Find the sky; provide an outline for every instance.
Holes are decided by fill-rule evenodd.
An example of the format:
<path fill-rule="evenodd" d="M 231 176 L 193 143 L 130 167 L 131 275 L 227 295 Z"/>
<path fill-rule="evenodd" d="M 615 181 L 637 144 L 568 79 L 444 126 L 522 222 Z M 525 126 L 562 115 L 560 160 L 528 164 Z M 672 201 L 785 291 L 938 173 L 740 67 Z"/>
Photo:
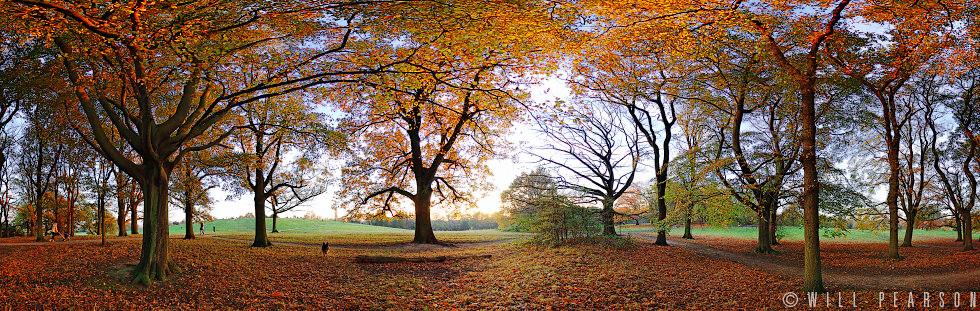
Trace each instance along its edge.
<path fill-rule="evenodd" d="M 493 213 L 500 210 L 500 195 L 520 173 L 529 171 L 538 165 L 534 162 L 534 157 L 528 153 L 528 148 L 534 145 L 535 134 L 531 124 L 516 123 L 508 139 L 517 146 L 513 154 L 507 155 L 506 159 L 492 160 L 488 163 L 492 176 L 488 176 L 494 189 L 488 189 L 478 201 L 475 209 L 460 211 L 464 214 L 471 214 L 476 212 Z M 234 218 L 250 213 L 254 213 L 254 206 L 250 194 L 228 199 L 230 193 L 219 189 L 212 189 L 210 195 L 215 201 L 211 215 L 216 218 Z M 338 186 L 336 181 L 327 192 L 293 211 L 283 213 L 281 217 L 303 216 L 309 212 L 314 212 L 317 216 L 327 218 L 344 217 L 347 213 L 342 210 L 336 212 L 332 209 L 334 194 Z M 553 101 L 557 99 L 564 99 L 570 96 L 570 91 L 562 80 L 557 78 L 547 78 L 536 84 L 528 87 L 532 100 L 539 103 Z M 445 218 L 449 213 L 448 209 L 436 207 L 432 211 L 434 219 Z M 184 218 L 180 209 L 171 209 L 170 218 L 175 220 Z"/>

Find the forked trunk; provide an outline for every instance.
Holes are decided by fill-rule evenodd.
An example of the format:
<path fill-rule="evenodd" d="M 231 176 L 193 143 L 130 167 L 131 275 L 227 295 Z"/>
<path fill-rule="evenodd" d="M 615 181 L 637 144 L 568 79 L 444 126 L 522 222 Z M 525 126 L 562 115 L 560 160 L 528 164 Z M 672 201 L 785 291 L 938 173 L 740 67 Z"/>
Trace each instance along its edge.
<path fill-rule="evenodd" d="M 440 242 L 436 238 L 433 231 L 430 217 L 431 199 L 431 190 L 426 191 L 420 190 L 414 199 L 416 215 L 416 220 L 415 233 L 413 243 L 422 244 L 439 244 Z"/>
<path fill-rule="evenodd" d="M 180 272 L 178 268 L 169 255 L 169 248 L 168 239 L 169 235 L 168 194 L 168 177 L 162 167 L 148 173 L 149 177 L 140 182 L 144 197 L 144 214 L 142 246 L 140 261 L 133 271 L 133 282 L 148 286 L 152 280 L 165 281 L 169 275 Z"/>

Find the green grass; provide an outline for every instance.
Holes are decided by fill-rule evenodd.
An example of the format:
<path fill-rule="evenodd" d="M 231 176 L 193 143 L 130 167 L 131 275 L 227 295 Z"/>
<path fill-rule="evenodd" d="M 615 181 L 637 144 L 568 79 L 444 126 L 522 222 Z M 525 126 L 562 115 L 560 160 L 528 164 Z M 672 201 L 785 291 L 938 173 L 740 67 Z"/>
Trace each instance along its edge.
<path fill-rule="evenodd" d="M 280 232 L 285 233 L 314 233 L 337 232 L 369 232 L 378 233 L 411 233 L 411 230 L 393 228 L 327 220 L 301 219 L 285 218 L 277 220 L 277 227 Z M 255 220 L 252 218 L 241 218 L 239 219 L 219 219 L 206 223 L 208 235 L 212 233 L 211 225 L 216 225 L 218 234 L 243 234 L 254 233 L 255 227 Z M 185 231 L 185 226 L 181 224 L 179 225 L 171 225 L 169 229 L 171 235 L 182 235 Z M 266 222 L 267 229 L 271 231 L 272 227 L 272 219 L 267 217 Z M 195 223 L 193 228 L 196 234 L 200 232 L 200 223 Z"/>
<path fill-rule="evenodd" d="M 311 233 L 271 233 L 267 236 L 272 243 L 282 242 L 306 244 L 319 244 L 323 242 L 338 245 L 389 245 L 412 242 L 414 235 L 414 231 L 404 230 L 406 232 L 333 232 Z M 484 242 L 503 240 L 521 237 L 521 233 L 504 232 L 497 230 L 473 230 L 469 231 L 435 231 L 436 238 L 442 242 L 457 243 Z M 254 240 L 254 233 L 223 234 L 219 232 L 218 236 L 237 239 L 248 240 Z"/>
<path fill-rule="evenodd" d="M 326 220 L 300 219 L 279 219 L 277 226 L 280 232 L 268 234 L 271 242 L 283 242 L 309 244 L 318 244 L 324 242 L 333 244 L 356 245 L 386 245 L 410 242 L 414 236 L 414 230 L 402 229 Z M 208 235 L 214 234 L 224 237 L 237 239 L 250 240 L 254 239 L 255 223 L 253 218 L 244 218 L 240 219 L 220 219 L 206 223 L 206 230 Z M 520 233 L 503 232 L 499 230 L 473 230 L 469 231 L 435 231 L 436 238 L 444 242 L 457 243 L 494 241 L 520 237 Z M 185 225 L 170 225 L 170 234 L 181 236 L 185 233 Z M 200 224 L 196 222 L 193 226 L 195 234 L 200 234 Z M 272 230 L 272 219 L 267 219 L 267 230 Z M 217 232 L 212 231 L 211 225 L 217 225 Z"/>
<path fill-rule="evenodd" d="M 704 236 L 725 237 L 743 239 L 756 239 L 759 235 L 756 227 L 693 227 L 692 232 L 693 237 Z M 822 241 L 887 242 L 889 236 L 887 231 L 853 230 L 849 230 L 839 237 L 820 236 Z M 913 239 L 930 238 L 956 239 L 956 232 L 949 230 L 914 230 Z M 799 227 L 791 227 L 781 226 L 780 231 L 784 240 L 793 241 L 801 241 L 803 237 L 803 229 Z M 655 230 L 650 224 L 643 225 L 629 225 L 617 226 L 617 232 L 654 232 Z M 683 235 L 683 227 L 671 229 L 669 236 L 679 237 Z M 905 232 L 903 228 L 899 233 L 899 241 L 904 238 Z"/>

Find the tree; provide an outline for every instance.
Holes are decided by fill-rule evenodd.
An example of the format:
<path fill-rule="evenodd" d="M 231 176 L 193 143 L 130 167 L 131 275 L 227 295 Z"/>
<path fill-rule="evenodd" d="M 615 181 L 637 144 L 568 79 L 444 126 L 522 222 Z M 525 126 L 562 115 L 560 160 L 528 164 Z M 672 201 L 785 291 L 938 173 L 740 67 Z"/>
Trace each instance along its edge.
<path fill-rule="evenodd" d="M 203 222 L 210 218 L 209 212 L 212 202 L 208 192 L 219 185 L 208 181 L 209 177 L 219 174 L 214 166 L 218 166 L 202 152 L 190 156 L 187 160 L 175 167 L 172 175 L 171 184 L 170 199 L 185 212 L 185 239 L 194 239 L 194 223 Z"/>
<path fill-rule="evenodd" d="M 343 174 L 349 186 L 339 192 L 354 214 L 377 215 L 413 206 L 416 220 L 414 243 L 438 243 L 431 228 L 431 207 L 444 204 L 462 207 L 472 203 L 473 190 L 484 188 L 485 161 L 499 155 L 505 145 L 499 138 L 519 116 L 519 104 L 526 97 L 519 80 L 553 68 L 556 48 L 566 44 L 566 18 L 570 18 L 569 7 L 551 1 L 526 1 L 503 4 L 492 1 L 463 1 L 431 2 L 394 2 L 376 14 L 390 16 L 370 34 L 378 39 L 372 48 L 380 54 L 410 55 L 404 63 L 391 67 L 391 72 L 375 76 L 338 93 L 343 96 L 338 100 L 356 134 L 352 141 L 363 147 Z M 371 63 L 379 61 L 372 56 L 362 60 Z"/>
<path fill-rule="evenodd" d="M 272 228 L 271 232 L 279 232 L 277 228 L 277 222 L 280 214 L 291 211 L 302 206 L 310 200 L 326 192 L 329 184 L 324 176 L 327 175 L 322 173 L 317 176 L 304 176 L 300 175 L 295 179 L 302 180 L 314 180 L 298 188 L 289 187 L 287 188 L 281 188 L 270 195 L 270 209 L 272 213 Z M 296 168 L 290 171 L 298 173 L 306 172 L 311 173 L 316 171 L 302 168 L 312 163 L 301 163 L 306 161 L 302 161 L 296 164 Z"/>
<path fill-rule="evenodd" d="M 255 221 L 255 237 L 252 246 L 257 247 L 272 246 L 267 237 L 266 220 L 266 204 L 277 192 L 280 203 L 285 203 L 286 196 L 282 192 L 288 189 L 298 190 L 304 188 L 312 189 L 311 184 L 321 182 L 316 175 L 323 173 L 316 164 L 326 152 L 335 153 L 343 148 L 346 142 L 345 135 L 326 126 L 324 116 L 311 110 L 304 104 L 307 94 L 294 93 L 276 98 L 257 101 L 244 106 L 240 122 L 237 126 L 240 130 L 233 134 L 233 141 L 237 146 L 236 154 L 231 155 L 239 159 L 240 165 L 226 172 L 226 176 L 236 179 L 235 183 L 244 186 L 238 188 L 252 193 Z M 305 197 L 304 201 L 313 198 Z"/>
<path fill-rule="evenodd" d="M 715 171 L 719 180 L 737 201 L 754 211 L 758 220 L 758 243 L 755 253 L 774 253 L 771 245 L 775 243 L 776 215 L 791 175 L 798 171 L 799 167 L 796 162 L 800 153 L 800 144 L 797 136 L 800 126 L 793 116 L 797 109 L 791 102 L 792 95 L 785 94 L 785 86 L 764 65 L 762 55 L 747 51 L 741 45 L 745 40 L 736 35 L 732 35 L 718 44 L 718 56 L 702 60 L 705 74 L 703 84 L 708 92 L 702 100 L 704 109 L 716 110 L 707 114 L 716 116 L 718 127 Z"/>
<path fill-rule="evenodd" d="M 592 102 L 573 104 L 567 112 L 556 112 L 552 119 L 545 119 L 538 122 L 541 134 L 546 138 L 546 142 L 537 155 L 544 162 L 567 174 L 558 184 L 559 188 L 568 189 L 576 192 L 586 199 L 586 203 L 601 205 L 599 213 L 604 235 L 616 235 L 615 226 L 615 203 L 629 188 L 633 182 L 644 151 L 639 144 L 639 132 L 633 123 L 627 120 L 622 107 Z"/>
<path fill-rule="evenodd" d="M 554 178 L 544 167 L 538 167 L 529 172 L 523 172 L 512 181 L 508 188 L 501 192 L 501 201 L 502 205 L 501 209 L 508 214 L 511 221 L 510 227 L 517 231 L 531 231 L 532 223 L 541 209 L 539 205 L 542 201 L 542 199 L 551 194 L 552 189 L 556 191 L 557 185 Z"/>
<path fill-rule="evenodd" d="M 133 282 L 149 284 L 151 280 L 163 280 L 179 270 L 169 255 L 167 206 L 169 177 L 174 167 L 188 154 L 214 147 L 232 131 L 216 126 L 238 107 L 259 100 L 318 85 L 350 81 L 360 75 L 377 72 L 377 68 L 352 67 L 346 61 L 348 42 L 352 39 L 355 10 L 361 3 L 311 3 L 306 1 L 270 3 L 261 1 L 139 2 L 100 6 L 36 0 L 15 0 L 2 3 L 2 11 L 11 17 L 10 26 L 19 31 L 50 39 L 60 52 L 59 62 L 72 85 L 79 110 L 87 124 L 88 133 L 101 154 L 138 182 L 144 197 L 144 231 L 140 261 L 133 273 Z M 220 73 L 240 69 L 245 55 L 279 55 L 287 52 L 290 56 L 262 78 L 244 84 L 226 80 Z M 108 137 L 115 130 L 139 159 L 128 159 Z M 187 145 L 207 131 L 216 131 L 215 140 L 199 145 Z M 308 40 L 317 40 L 320 44 L 308 44 Z"/>
<path fill-rule="evenodd" d="M 954 34 L 944 16 L 949 11 L 941 3 L 923 2 L 901 7 L 897 10 L 871 8 L 861 15 L 872 21 L 891 26 L 886 36 L 870 33 L 863 36 L 847 32 L 827 42 L 826 54 L 840 70 L 858 80 L 873 96 L 881 107 L 880 120 L 884 142 L 887 148 L 888 179 L 888 192 L 886 198 L 889 214 L 889 247 L 886 257 L 896 259 L 900 258 L 898 247 L 899 198 L 901 189 L 901 163 L 900 159 L 903 130 L 911 119 L 915 109 L 906 109 L 895 99 L 911 77 L 942 52 L 953 41 Z"/>
<path fill-rule="evenodd" d="M 807 24 L 802 31 L 807 37 L 804 42 L 789 42 L 796 46 L 784 47 L 776 39 L 773 27 L 777 16 L 772 17 L 762 16 L 752 17 L 751 22 L 757 32 L 761 34 L 764 47 L 771 53 L 782 73 L 790 77 L 797 92 L 800 103 L 800 116 L 798 121 L 801 125 L 801 152 L 799 162 L 804 172 L 803 189 L 804 232 L 804 274 L 803 291 L 808 292 L 824 292 L 819 251 L 819 184 L 817 167 L 816 122 L 816 95 L 817 73 L 821 64 L 819 59 L 820 51 L 824 41 L 833 34 L 850 0 L 842 0 L 836 4 L 827 17 L 826 21 L 817 20 L 819 24 Z M 798 47 L 804 48 L 802 68 L 789 60 L 787 53 Z M 813 3 L 812 5 L 819 13 L 823 8 L 822 4 Z M 780 6 L 776 12 L 790 12 L 789 8 Z"/>
<path fill-rule="evenodd" d="M 932 134 L 932 140 L 931 149 L 934 156 L 933 165 L 941 180 L 944 192 L 956 212 L 953 216 L 958 216 L 965 251 L 974 249 L 972 239 L 972 213 L 977 201 L 977 179 L 974 173 L 976 169 L 973 163 L 976 159 L 980 148 L 980 138 L 975 134 L 980 126 L 980 109 L 976 102 L 977 91 L 980 87 L 980 73 L 975 69 L 971 69 L 956 78 L 951 86 L 956 96 L 947 102 L 957 126 L 949 140 L 947 151 L 941 152 L 936 143 L 939 134 L 934 118 L 930 116 L 935 111 L 933 105 L 927 105 L 927 121 Z M 955 172 L 953 168 L 941 165 L 943 159 L 950 159 L 954 166 L 958 166 L 959 172 Z"/>
<path fill-rule="evenodd" d="M 44 210 L 44 198 L 53 187 L 57 175 L 57 166 L 63 151 L 63 145 L 58 144 L 54 141 L 59 130 L 55 128 L 55 124 L 43 120 L 53 114 L 45 109 L 54 109 L 54 106 L 38 105 L 28 111 L 27 121 L 29 125 L 21 139 L 20 148 L 22 152 L 18 165 L 20 169 L 21 184 L 27 191 L 34 216 L 33 231 L 36 241 L 44 241 L 43 234 L 45 230 L 42 222 Z"/>

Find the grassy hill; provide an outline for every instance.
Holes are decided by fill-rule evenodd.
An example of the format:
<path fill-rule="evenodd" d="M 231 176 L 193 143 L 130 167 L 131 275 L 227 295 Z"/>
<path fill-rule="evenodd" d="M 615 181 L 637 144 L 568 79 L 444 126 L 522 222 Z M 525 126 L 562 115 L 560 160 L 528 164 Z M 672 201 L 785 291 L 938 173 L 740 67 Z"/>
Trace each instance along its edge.
<path fill-rule="evenodd" d="M 346 232 L 389 233 L 410 233 L 414 231 L 409 230 L 335 221 L 329 220 L 299 219 L 285 218 L 287 219 L 279 219 L 277 226 L 279 231 L 285 233 L 313 233 Z M 216 225 L 218 234 L 238 234 L 253 233 L 255 229 L 255 222 L 254 218 L 241 218 L 237 219 L 218 219 L 214 221 L 206 223 L 208 234 L 212 233 L 211 225 Z M 182 235 L 185 231 L 185 227 L 182 223 L 181 225 L 171 225 L 169 229 L 171 234 L 176 235 Z M 271 231 L 272 225 L 272 219 L 267 217 L 266 221 L 267 229 Z M 200 224 L 196 223 L 194 226 L 195 234 L 200 232 Z"/>

